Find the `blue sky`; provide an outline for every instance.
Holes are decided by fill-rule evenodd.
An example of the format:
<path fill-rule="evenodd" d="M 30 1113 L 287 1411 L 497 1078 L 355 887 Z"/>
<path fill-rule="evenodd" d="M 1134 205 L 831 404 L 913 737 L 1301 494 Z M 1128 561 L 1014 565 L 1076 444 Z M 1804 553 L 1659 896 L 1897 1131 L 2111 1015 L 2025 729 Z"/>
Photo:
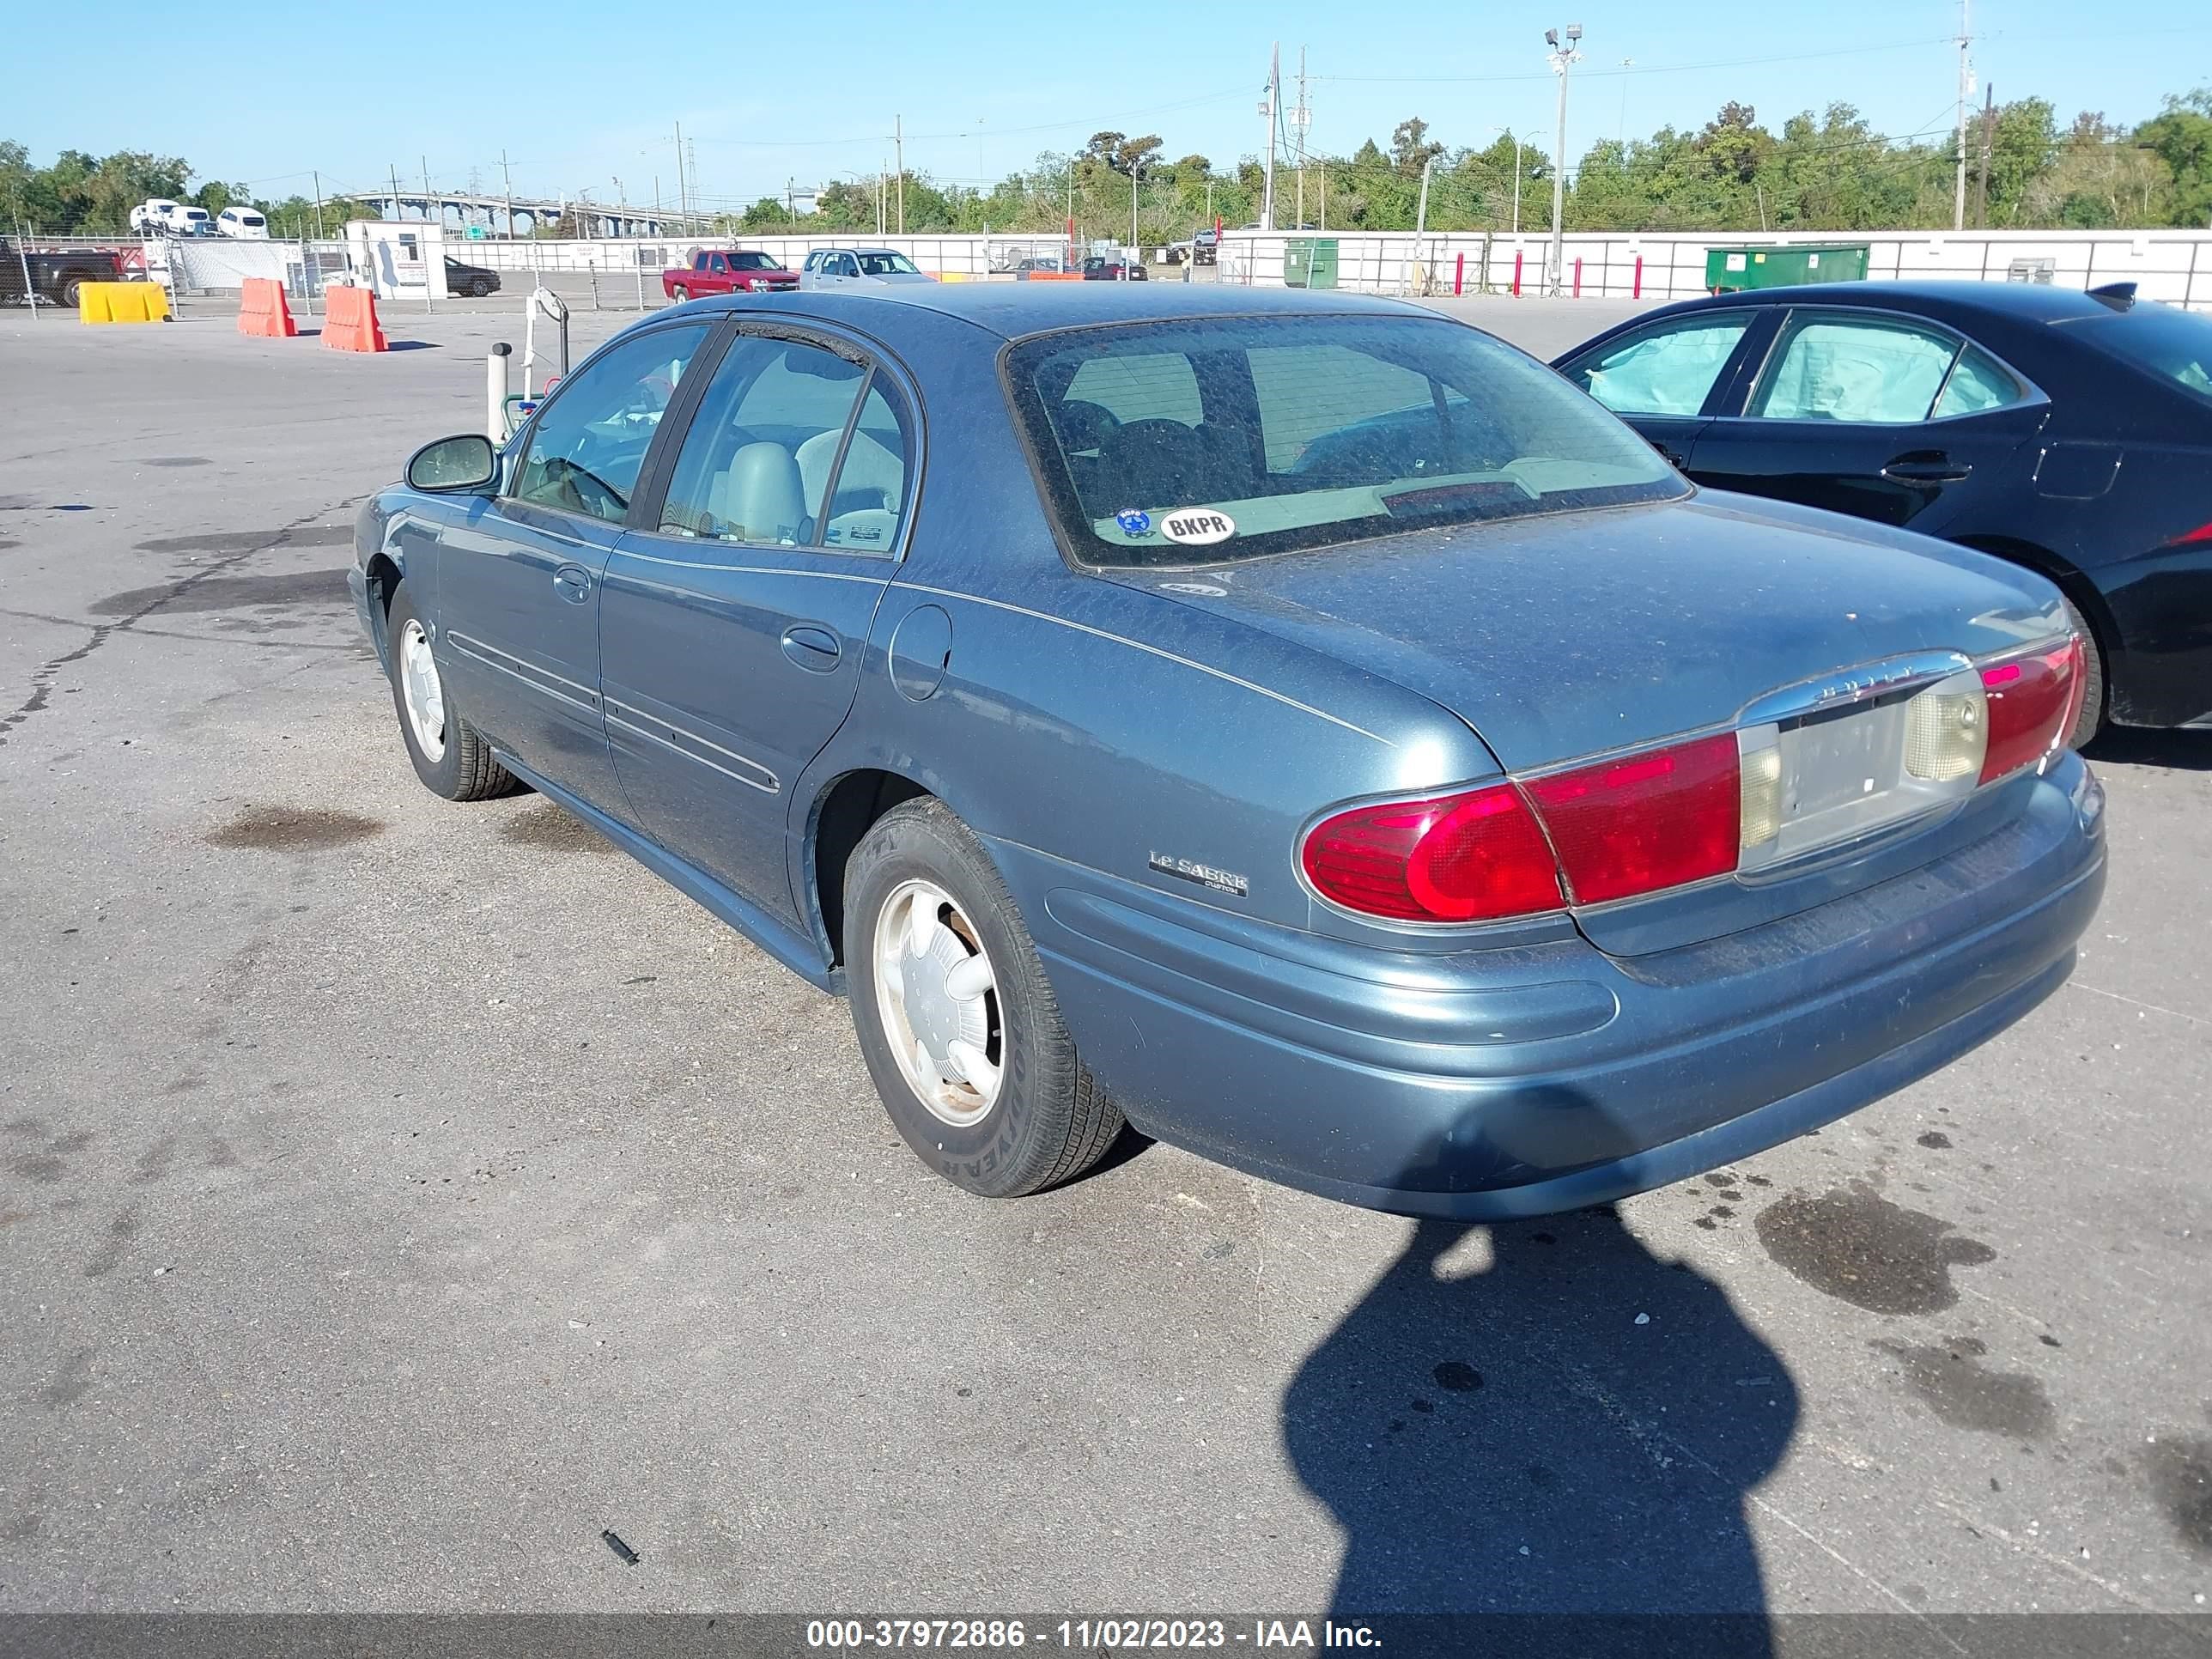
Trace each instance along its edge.
<path fill-rule="evenodd" d="M 1185 3 L 886 5 L 808 0 L 641 8 L 544 0 L 526 8 L 411 0 L 326 8 L 240 0 L 188 13 L 138 0 L 106 0 L 89 30 L 64 6 L 26 6 L 13 26 L 0 137 L 22 140 L 41 162 L 63 146 L 183 154 L 203 177 L 249 180 L 258 195 L 307 194 L 315 168 L 326 194 L 399 173 L 496 192 L 505 149 L 517 194 L 612 197 L 617 177 L 632 202 L 675 198 L 674 124 L 695 142 L 702 195 L 738 202 L 885 163 L 895 112 L 903 116 L 908 165 L 957 181 L 997 176 L 1104 128 L 1163 134 L 1170 157 L 1198 151 L 1224 166 L 1264 143 L 1256 106 L 1272 40 L 1282 41 L 1286 78 L 1306 47 L 1314 149 L 1342 153 L 1418 113 L 1447 144 L 1483 143 L 1510 125 L 1549 147 L 1554 96 L 1540 36 L 1547 24 L 1580 21 L 1587 29 L 1571 116 L 1570 153 L 1601 136 L 1703 123 L 1727 98 L 1753 103 L 1765 121 L 1842 98 L 1893 134 L 1944 128 L 1953 115 L 1957 0 L 1780 0 L 1759 9 L 1589 0 L 1544 15 L 1500 7 Z M 2134 120 L 2154 112 L 2160 94 L 2212 83 L 2212 10 L 2200 0 L 2143 0 L 2111 11 L 2075 0 L 1976 0 L 1977 69 L 2002 99 L 2037 93 L 2056 102 L 2062 122 L 2083 107 Z"/>

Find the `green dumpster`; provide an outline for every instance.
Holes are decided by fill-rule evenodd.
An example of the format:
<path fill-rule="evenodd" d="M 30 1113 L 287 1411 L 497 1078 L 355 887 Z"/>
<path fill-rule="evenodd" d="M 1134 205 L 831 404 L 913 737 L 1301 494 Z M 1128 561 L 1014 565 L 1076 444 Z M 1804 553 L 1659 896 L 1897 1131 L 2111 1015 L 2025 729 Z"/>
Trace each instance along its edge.
<path fill-rule="evenodd" d="M 1867 277 L 1869 248 L 1866 244 L 1826 244 L 1779 246 L 1722 246 L 1709 248 L 1705 283 L 1708 292 L 1717 294 L 1830 282 L 1860 281 Z"/>
<path fill-rule="evenodd" d="M 1285 243 L 1285 283 L 1287 287 L 1334 290 L 1338 285 L 1340 240 L 1333 238 L 1291 238 Z"/>

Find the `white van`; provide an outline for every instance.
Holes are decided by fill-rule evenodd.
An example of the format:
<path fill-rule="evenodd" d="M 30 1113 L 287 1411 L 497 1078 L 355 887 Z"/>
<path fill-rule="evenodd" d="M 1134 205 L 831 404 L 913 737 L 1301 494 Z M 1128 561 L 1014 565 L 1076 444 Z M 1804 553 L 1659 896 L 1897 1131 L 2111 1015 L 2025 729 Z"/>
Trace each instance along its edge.
<path fill-rule="evenodd" d="M 132 230 L 145 233 L 195 235 L 210 234 L 214 228 L 213 216 L 204 208 L 164 198 L 152 198 L 131 210 L 128 221 Z"/>
<path fill-rule="evenodd" d="M 215 218 L 214 228 L 218 234 L 228 237 L 252 240 L 267 240 L 269 235 L 265 216 L 258 210 L 247 206 L 234 204 L 223 209 Z"/>

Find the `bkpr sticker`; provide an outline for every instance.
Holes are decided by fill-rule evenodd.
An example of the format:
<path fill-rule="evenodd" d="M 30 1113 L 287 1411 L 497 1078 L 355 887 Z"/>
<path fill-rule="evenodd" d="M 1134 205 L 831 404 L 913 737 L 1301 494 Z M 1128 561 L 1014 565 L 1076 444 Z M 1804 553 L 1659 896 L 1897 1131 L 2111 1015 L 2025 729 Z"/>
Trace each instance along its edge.
<path fill-rule="evenodd" d="M 1161 520 L 1160 531 L 1170 541 L 1182 544 L 1204 545 L 1222 542 L 1234 536 L 1237 530 L 1232 520 L 1224 514 L 1209 510 L 1190 510 L 1171 513 Z"/>

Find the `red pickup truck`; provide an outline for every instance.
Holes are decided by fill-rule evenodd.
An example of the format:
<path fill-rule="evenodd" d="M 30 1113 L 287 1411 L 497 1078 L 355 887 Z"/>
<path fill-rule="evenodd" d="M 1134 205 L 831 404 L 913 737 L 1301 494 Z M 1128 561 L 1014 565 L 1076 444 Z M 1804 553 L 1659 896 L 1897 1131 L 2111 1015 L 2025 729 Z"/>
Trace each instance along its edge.
<path fill-rule="evenodd" d="M 662 279 L 665 294 L 679 303 L 698 295 L 740 292 L 796 290 L 799 286 L 799 274 L 783 267 L 767 253 L 753 251 L 702 250 L 695 253 L 689 266 L 664 270 Z"/>

